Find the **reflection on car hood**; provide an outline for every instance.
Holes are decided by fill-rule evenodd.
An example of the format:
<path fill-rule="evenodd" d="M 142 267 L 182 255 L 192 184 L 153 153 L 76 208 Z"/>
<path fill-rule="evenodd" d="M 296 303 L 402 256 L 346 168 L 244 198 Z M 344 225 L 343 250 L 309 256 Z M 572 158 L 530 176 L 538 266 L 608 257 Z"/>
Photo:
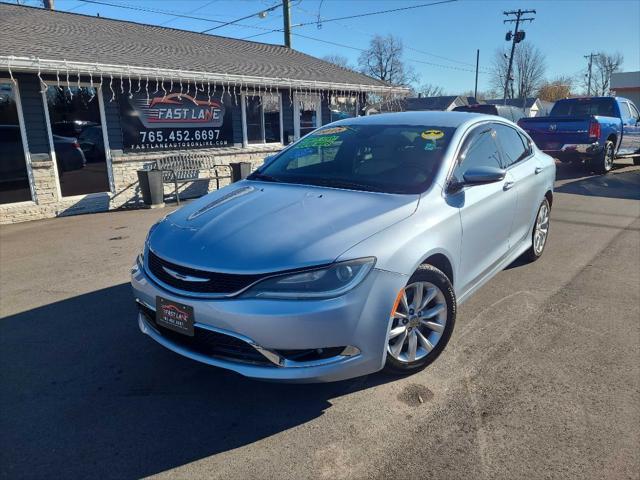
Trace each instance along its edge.
<path fill-rule="evenodd" d="M 298 185 L 242 181 L 207 195 L 171 214 L 153 230 L 149 242 L 151 248 L 160 256 L 173 262 L 197 268 L 226 272 L 260 273 L 330 263 L 349 248 L 372 235 L 409 216 L 415 211 L 419 196 L 375 193 Z"/>

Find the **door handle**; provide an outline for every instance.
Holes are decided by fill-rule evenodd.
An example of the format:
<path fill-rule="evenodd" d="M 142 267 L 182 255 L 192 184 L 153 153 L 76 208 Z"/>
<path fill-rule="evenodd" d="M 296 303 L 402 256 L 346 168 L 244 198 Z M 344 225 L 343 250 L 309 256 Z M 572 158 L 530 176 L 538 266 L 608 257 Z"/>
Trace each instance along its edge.
<path fill-rule="evenodd" d="M 506 181 L 503 186 L 503 190 L 506 191 L 510 189 L 514 186 L 515 183 L 512 181 Z"/>
<path fill-rule="evenodd" d="M 542 172 L 543 170 L 543 168 L 541 167 L 536 167 L 534 172 L 535 172 L 536 175 Z"/>

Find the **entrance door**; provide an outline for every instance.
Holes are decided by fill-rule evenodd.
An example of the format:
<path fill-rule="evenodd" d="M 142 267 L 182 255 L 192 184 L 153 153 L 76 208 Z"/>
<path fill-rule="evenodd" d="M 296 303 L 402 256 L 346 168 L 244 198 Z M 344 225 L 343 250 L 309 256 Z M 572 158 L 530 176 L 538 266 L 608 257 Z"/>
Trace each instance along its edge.
<path fill-rule="evenodd" d="M 47 89 L 46 97 L 52 136 L 51 137 L 55 151 L 57 172 L 62 196 L 66 197 L 93 193 L 108 192 L 110 189 L 106 150 L 97 87 L 83 87 L 59 88 L 52 86 Z"/>
<path fill-rule="evenodd" d="M 295 141 L 322 125 L 321 116 L 321 100 L 319 95 L 294 93 L 294 133 Z"/>
<path fill-rule="evenodd" d="M 11 81 L 0 79 L 0 204 L 12 203 L 32 200 L 31 190 L 25 152 L 26 146 L 19 108 L 19 99 L 16 87 Z"/>

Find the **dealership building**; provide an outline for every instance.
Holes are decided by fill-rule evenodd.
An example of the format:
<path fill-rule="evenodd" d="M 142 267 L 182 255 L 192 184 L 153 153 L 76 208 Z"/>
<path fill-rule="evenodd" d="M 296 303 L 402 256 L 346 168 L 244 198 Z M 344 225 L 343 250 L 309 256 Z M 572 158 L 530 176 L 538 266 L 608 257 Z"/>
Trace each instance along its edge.
<path fill-rule="evenodd" d="M 141 205 L 142 199 L 136 171 L 153 167 L 157 160 L 172 155 L 184 156 L 207 155 L 220 165 L 249 161 L 255 168 L 267 156 L 319 126 L 339 119 L 362 114 L 368 97 L 393 98 L 406 95 L 407 91 L 282 46 L 227 38 L 174 29 L 16 5 L 0 4 L 0 224 Z M 216 187 L 216 182 L 205 180 L 180 184 L 181 196 L 197 196 Z M 174 194 L 172 185 L 165 186 L 168 200 Z M 206 180 L 216 172 L 201 172 Z"/>

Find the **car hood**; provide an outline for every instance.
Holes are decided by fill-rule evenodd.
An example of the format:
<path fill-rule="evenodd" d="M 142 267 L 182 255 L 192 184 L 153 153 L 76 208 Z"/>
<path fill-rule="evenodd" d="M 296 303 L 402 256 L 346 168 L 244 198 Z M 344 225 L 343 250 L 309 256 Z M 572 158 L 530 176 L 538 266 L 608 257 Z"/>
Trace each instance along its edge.
<path fill-rule="evenodd" d="M 209 194 L 170 214 L 153 229 L 149 237 L 149 246 L 159 256 L 182 265 L 223 272 L 260 273 L 290 269 L 333 262 L 339 255 L 366 238 L 411 215 L 416 208 L 420 195 L 399 195 L 288 184 L 279 184 L 251 181 L 242 181 Z"/>

